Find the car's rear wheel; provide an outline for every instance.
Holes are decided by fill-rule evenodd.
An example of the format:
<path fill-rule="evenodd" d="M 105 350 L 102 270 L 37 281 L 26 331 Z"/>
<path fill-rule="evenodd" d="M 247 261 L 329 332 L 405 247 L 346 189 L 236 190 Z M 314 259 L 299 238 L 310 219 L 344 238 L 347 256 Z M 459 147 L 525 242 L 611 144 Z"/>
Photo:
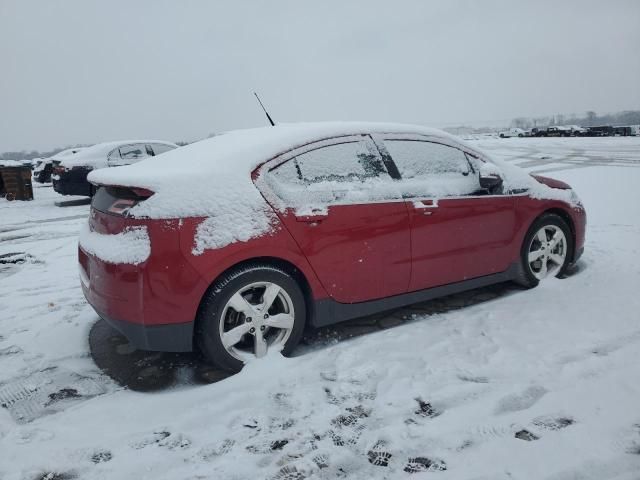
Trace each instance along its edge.
<path fill-rule="evenodd" d="M 306 307 L 303 293 L 295 279 L 283 270 L 269 265 L 255 265 L 240 268 L 228 274 L 208 291 L 198 314 L 196 341 L 206 358 L 221 368 L 235 372 L 240 370 L 245 363 L 263 357 L 271 350 L 281 351 L 285 355 L 289 354 L 298 343 L 302 335 L 306 318 Z"/>
<path fill-rule="evenodd" d="M 541 216 L 532 225 L 526 235 L 521 250 L 521 257 L 518 275 L 516 281 L 522 285 L 529 288 L 537 286 L 539 282 L 548 278 L 561 276 L 566 270 L 570 263 L 573 253 L 573 238 L 569 227 L 564 219 L 557 215 L 549 213 Z"/>

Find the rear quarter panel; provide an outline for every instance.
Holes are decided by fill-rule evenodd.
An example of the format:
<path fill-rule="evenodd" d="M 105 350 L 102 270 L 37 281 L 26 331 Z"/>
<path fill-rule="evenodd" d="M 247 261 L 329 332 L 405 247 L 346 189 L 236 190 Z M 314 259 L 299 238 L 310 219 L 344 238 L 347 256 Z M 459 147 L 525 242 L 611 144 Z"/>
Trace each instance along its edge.
<path fill-rule="evenodd" d="M 195 241 L 198 226 L 206 217 L 187 218 L 180 221 L 180 248 L 184 257 L 203 279 L 206 284 L 205 288 L 201 291 L 200 296 L 204 294 L 209 285 L 224 272 L 235 265 L 250 260 L 268 257 L 280 259 L 292 264 L 303 274 L 307 281 L 314 299 L 319 299 L 329 297 L 327 293 L 320 283 L 315 272 L 288 231 L 278 220 L 270 231 L 260 236 L 245 241 L 241 241 L 218 248 L 207 249 L 201 254 L 194 253 Z"/>
<path fill-rule="evenodd" d="M 80 262 L 91 277 L 91 303 L 98 310 L 114 319 L 132 321 L 149 325 L 190 322 L 194 320 L 202 294 L 208 286 L 200 275 L 184 257 L 180 249 L 179 220 L 158 220 L 126 218 L 102 213 L 91 209 L 90 228 L 97 233 L 111 235 L 119 233 L 128 228 L 142 226 L 146 227 L 151 242 L 151 253 L 146 261 L 138 265 L 107 263 L 84 252 L 80 251 Z"/>

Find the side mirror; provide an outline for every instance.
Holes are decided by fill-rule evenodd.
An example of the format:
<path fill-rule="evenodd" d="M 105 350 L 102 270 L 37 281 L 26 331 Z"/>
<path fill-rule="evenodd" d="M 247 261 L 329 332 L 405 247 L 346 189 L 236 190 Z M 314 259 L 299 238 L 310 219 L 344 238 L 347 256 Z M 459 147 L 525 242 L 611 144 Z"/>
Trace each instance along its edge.
<path fill-rule="evenodd" d="M 483 163 L 479 170 L 479 179 L 480 187 L 489 191 L 493 191 L 498 189 L 502 186 L 503 180 L 500 170 L 496 165 L 489 163 Z"/>

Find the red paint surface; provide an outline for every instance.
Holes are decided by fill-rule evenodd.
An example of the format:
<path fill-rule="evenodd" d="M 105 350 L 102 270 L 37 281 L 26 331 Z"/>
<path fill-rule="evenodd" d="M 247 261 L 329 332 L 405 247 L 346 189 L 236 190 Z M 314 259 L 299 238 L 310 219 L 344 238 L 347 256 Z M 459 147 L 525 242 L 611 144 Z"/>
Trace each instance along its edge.
<path fill-rule="evenodd" d="M 361 302 L 464 280 L 506 270 L 511 263 L 518 261 L 523 238 L 535 218 L 549 210 L 561 211 L 571 219 L 577 250 L 583 248 L 586 219 L 584 210 L 553 200 L 536 200 L 521 196 L 488 196 L 442 199 L 436 205 L 429 199 L 332 206 L 322 215 L 296 216 L 293 211 L 280 212 L 270 233 L 261 237 L 206 251 L 200 255 L 193 254 L 195 232 L 203 217 L 168 220 L 142 220 L 102 213 L 91 209 L 90 228 L 101 234 L 115 234 L 130 226 L 146 226 L 151 242 L 151 255 L 144 263 L 137 265 L 109 264 L 79 249 L 79 259 L 85 295 L 98 312 L 113 319 L 149 325 L 193 322 L 201 300 L 208 287 L 228 269 L 242 262 L 275 258 L 293 265 L 305 278 L 313 299 L 331 298 L 342 303 Z"/>

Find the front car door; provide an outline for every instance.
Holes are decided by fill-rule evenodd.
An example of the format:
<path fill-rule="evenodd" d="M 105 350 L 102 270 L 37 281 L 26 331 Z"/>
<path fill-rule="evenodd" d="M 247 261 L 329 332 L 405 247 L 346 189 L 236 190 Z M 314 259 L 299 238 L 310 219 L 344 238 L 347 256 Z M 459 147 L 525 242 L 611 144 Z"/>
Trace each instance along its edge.
<path fill-rule="evenodd" d="M 264 175 L 269 192 L 266 196 L 308 260 L 330 297 L 339 303 L 355 303 L 405 293 L 408 287 L 411 264 L 409 219 L 406 207 L 397 189 L 396 181 L 392 180 L 383 164 L 380 154 L 368 135 L 360 135 L 326 140 L 307 145 L 275 160 Z"/>
<path fill-rule="evenodd" d="M 376 138 L 383 154 L 390 156 L 401 177 L 400 183 L 409 213 L 411 226 L 412 270 L 409 290 L 414 291 L 449 284 L 506 270 L 512 258 L 511 246 L 515 238 L 516 225 L 515 201 L 513 195 L 491 194 L 481 191 L 477 170 L 481 161 L 473 158 L 459 148 L 442 139 L 419 136 L 397 135 L 384 135 Z"/>

